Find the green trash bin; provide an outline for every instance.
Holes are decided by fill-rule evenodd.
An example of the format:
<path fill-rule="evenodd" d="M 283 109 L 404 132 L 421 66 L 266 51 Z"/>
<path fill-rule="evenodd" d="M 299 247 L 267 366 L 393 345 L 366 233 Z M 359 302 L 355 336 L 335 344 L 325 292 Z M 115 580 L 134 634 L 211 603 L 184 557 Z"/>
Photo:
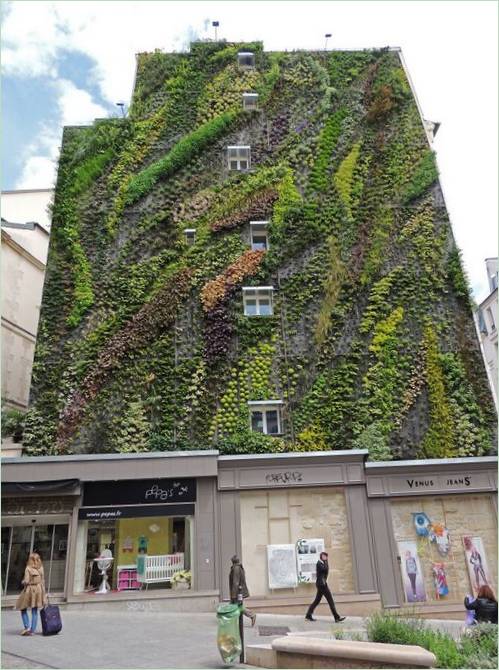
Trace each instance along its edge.
<path fill-rule="evenodd" d="M 218 607 L 217 612 L 218 631 L 217 632 L 217 645 L 224 663 L 229 664 L 233 664 L 240 656 L 242 649 L 239 627 L 240 608 L 238 604 L 223 604 Z"/>

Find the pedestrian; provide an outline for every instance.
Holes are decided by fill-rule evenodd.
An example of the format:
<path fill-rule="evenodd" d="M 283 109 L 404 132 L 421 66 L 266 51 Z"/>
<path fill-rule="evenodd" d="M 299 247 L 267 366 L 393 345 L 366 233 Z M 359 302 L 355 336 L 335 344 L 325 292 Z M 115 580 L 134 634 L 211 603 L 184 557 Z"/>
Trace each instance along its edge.
<path fill-rule="evenodd" d="M 498 622 L 498 606 L 496 598 L 491 588 L 487 585 L 482 585 L 479 589 L 475 600 L 471 600 L 467 595 L 464 600 L 464 605 L 467 610 L 473 610 L 475 615 L 475 622 L 480 623 L 487 622 L 497 624 Z"/>
<path fill-rule="evenodd" d="M 240 593 L 243 599 L 249 597 L 249 591 L 246 582 L 245 571 L 236 554 L 231 558 L 232 564 L 229 576 L 229 583 L 231 603 L 236 604 L 238 603 L 238 597 Z M 256 620 L 256 614 L 255 614 L 243 606 L 243 614 L 250 619 L 254 627 Z"/>
<path fill-rule="evenodd" d="M 328 554 L 322 551 L 316 565 L 316 581 L 317 593 L 313 602 L 309 607 L 305 618 L 310 621 L 317 621 L 312 616 L 315 609 L 320 602 L 323 596 L 326 598 L 336 623 L 338 623 L 345 620 L 345 617 L 339 615 L 336 609 L 332 594 L 327 583 L 328 573 L 329 575 Z"/>
<path fill-rule="evenodd" d="M 24 587 L 16 602 L 15 608 L 21 610 L 21 614 L 24 627 L 21 635 L 34 635 L 38 620 L 38 609 L 44 607 L 47 602 L 45 590 L 43 565 L 40 557 L 38 553 L 31 553 L 28 558 L 22 583 Z M 28 613 L 27 609 L 31 607 L 31 626 Z"/>
<path fill-rule="evenodd" d="M 417 564 L 415 559 L 412 555 L 410 550 L 405 552 L 406 560 L 406 572 L 411 584 L 413 599 L 417 601 L 417 591 L 416 587 L 417 571 Z"/>

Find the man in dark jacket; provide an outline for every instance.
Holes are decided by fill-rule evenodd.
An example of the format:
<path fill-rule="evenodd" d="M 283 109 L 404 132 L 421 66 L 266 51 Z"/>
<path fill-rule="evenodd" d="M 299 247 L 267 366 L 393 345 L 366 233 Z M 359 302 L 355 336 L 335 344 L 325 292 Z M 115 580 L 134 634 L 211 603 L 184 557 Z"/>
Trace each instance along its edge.
<path fill-rule="evenodd" d="M 328 556 L 327 552 L 322 552 L 316 566 L 316 581 L 317 593 L 315 599 L 308 609 L 307 613 L 305 618 L 310 621 L 317 621 L 312 616 L 315 609 L 320 602 L 323 596 L 326 598 L 336 623 L 338 623 L 345 620 L 345 617 L 340 616 L 337 611 L 335 605 L 331 592 L 327 583 L 328 573 L 329 573 Z"/>
<path fill-rule="evenodd" d="M 231 558 L 232 564 L 229 576 L 229 583 L 231 603 L 238 604 L 238 597 L 240 593 L 243 599 L 249 597 L 249 591 L 246 582 L 244 569 L 238 557 L 235 555 Z M 252 620 L 252 626 L 254 626 L 256 621 L 256 615 L 243 606 L 243 614 Z"/>

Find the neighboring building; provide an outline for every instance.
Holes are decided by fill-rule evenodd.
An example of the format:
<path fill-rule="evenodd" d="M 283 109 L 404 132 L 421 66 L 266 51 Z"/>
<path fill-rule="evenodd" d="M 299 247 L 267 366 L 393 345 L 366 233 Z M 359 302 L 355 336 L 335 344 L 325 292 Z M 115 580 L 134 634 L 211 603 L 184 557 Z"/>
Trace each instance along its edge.
<path fill-rule="evenodd" d="M 363 616 L 382 608 L 407 609 L 421 617 L 462 619 L 464 596 L 476 592 L 477 576 L 470 561 L 471 545 L 478 549 L 488 584 L 497 585 L 497 457 L 366 463 L 367 450 L 227 456 L 201 451 L 140 454 L 95 454 L 6 459 L 2 474 L 2 565 L 3 605 L 13 604 L 18 594 L 27 552 L 37 548 L 44 560 L 47 587 L 53 596 L 79 608 L 125 607 L 130 610 L 149 606 L 139 601 L 150 599 L 156 611 L 213 611 L 220 599 L 229 599 L 228 582 L 231 555 L 241 556 L 251 597 L 246 604 L 260 612 L 304 613 L 315 592 L 315 564 L 322 546 L 330 554 L 330 583 L 341 614 Z M 95 596 L 101 581 L 94 559 L 107 547 L 115 558 L 108 574 L 112 592 Z M 405 571 L 407 550 L 418 560 L 417 600 L 413 596 Z M 191 572 L 191 589 L 178 591 L 171 577 L 179 566 Z M 329 614 L 325 602 L 318 613 Z"/>
<path fill-rule="evenodd" d="M 23 223 L 30 222 L 36 222 L 50 231 L 51 219 L 51 214 L 50 210 L 52 205 L 54 189 L 29 189 L 9 190 L 1 192 L 1 215 L 4 220 Z"/>
<path fill-rule="evenodd" d="M 28 408 L 31 374 L 37 333 L 49 240 L 50 222 L 47 209 L 54 190 L 4 191 L 1 196 L 2 219 L 1 224 L 2 305 L 1 317 L 2 357 L 1 371 L 2 383 L 1 391 L 3 408 L 24 411 Z M 13 443 L 9 436 L 2 440 L 2 455 L 9 455 L 19 450 L 21 444 Z"/>
<path fill-rule="evenodd" d="M 497 408 L 498 398 L 498 376 L 499 372 L 498 359 L 498 339 L 497 332 L 499 316 L 498 311 L 498 258 L 490 258 L 486 260 L 486 266 L 490 293 L 478 307 L 476 313 L 476 322 L 482 345 L 482 351 L 490 382 L 495 402 Z"/>
<path fill-rule="evenodd" d="M 188 54 L 139 53 L 135 88 L 128 119 L 97 120 L 92 127 L 71 127 L 64 130 L 56 192 L 51 247 L 36 360 L 43 373 L 32 386 L 33 404 L 24 434 L 28 454 L 187 450 L 212 447 L 226 454 L 369 447 L 373 458 L 414 458 L 483 455 L 495 448 L 496 417 L 460 263 L 440 186 L 430 141 L 436 128 L 423 121 L 398 50 L 264 53 L 262 44 L 195 43 Z"/>

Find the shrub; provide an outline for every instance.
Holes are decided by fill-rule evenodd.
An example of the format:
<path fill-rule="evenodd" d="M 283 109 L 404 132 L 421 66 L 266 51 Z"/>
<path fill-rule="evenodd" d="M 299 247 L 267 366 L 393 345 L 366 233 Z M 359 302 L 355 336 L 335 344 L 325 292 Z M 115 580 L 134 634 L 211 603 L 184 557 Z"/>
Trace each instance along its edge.
<path fill-rule="evenodd" d="M 6 408 L 2 408 L 1 417 L 1 436 L 4 437 L 12 436 L 14 442 L 18 443 L 22 442 L 25 419 L 25 414 L 19 410 Z"/>

